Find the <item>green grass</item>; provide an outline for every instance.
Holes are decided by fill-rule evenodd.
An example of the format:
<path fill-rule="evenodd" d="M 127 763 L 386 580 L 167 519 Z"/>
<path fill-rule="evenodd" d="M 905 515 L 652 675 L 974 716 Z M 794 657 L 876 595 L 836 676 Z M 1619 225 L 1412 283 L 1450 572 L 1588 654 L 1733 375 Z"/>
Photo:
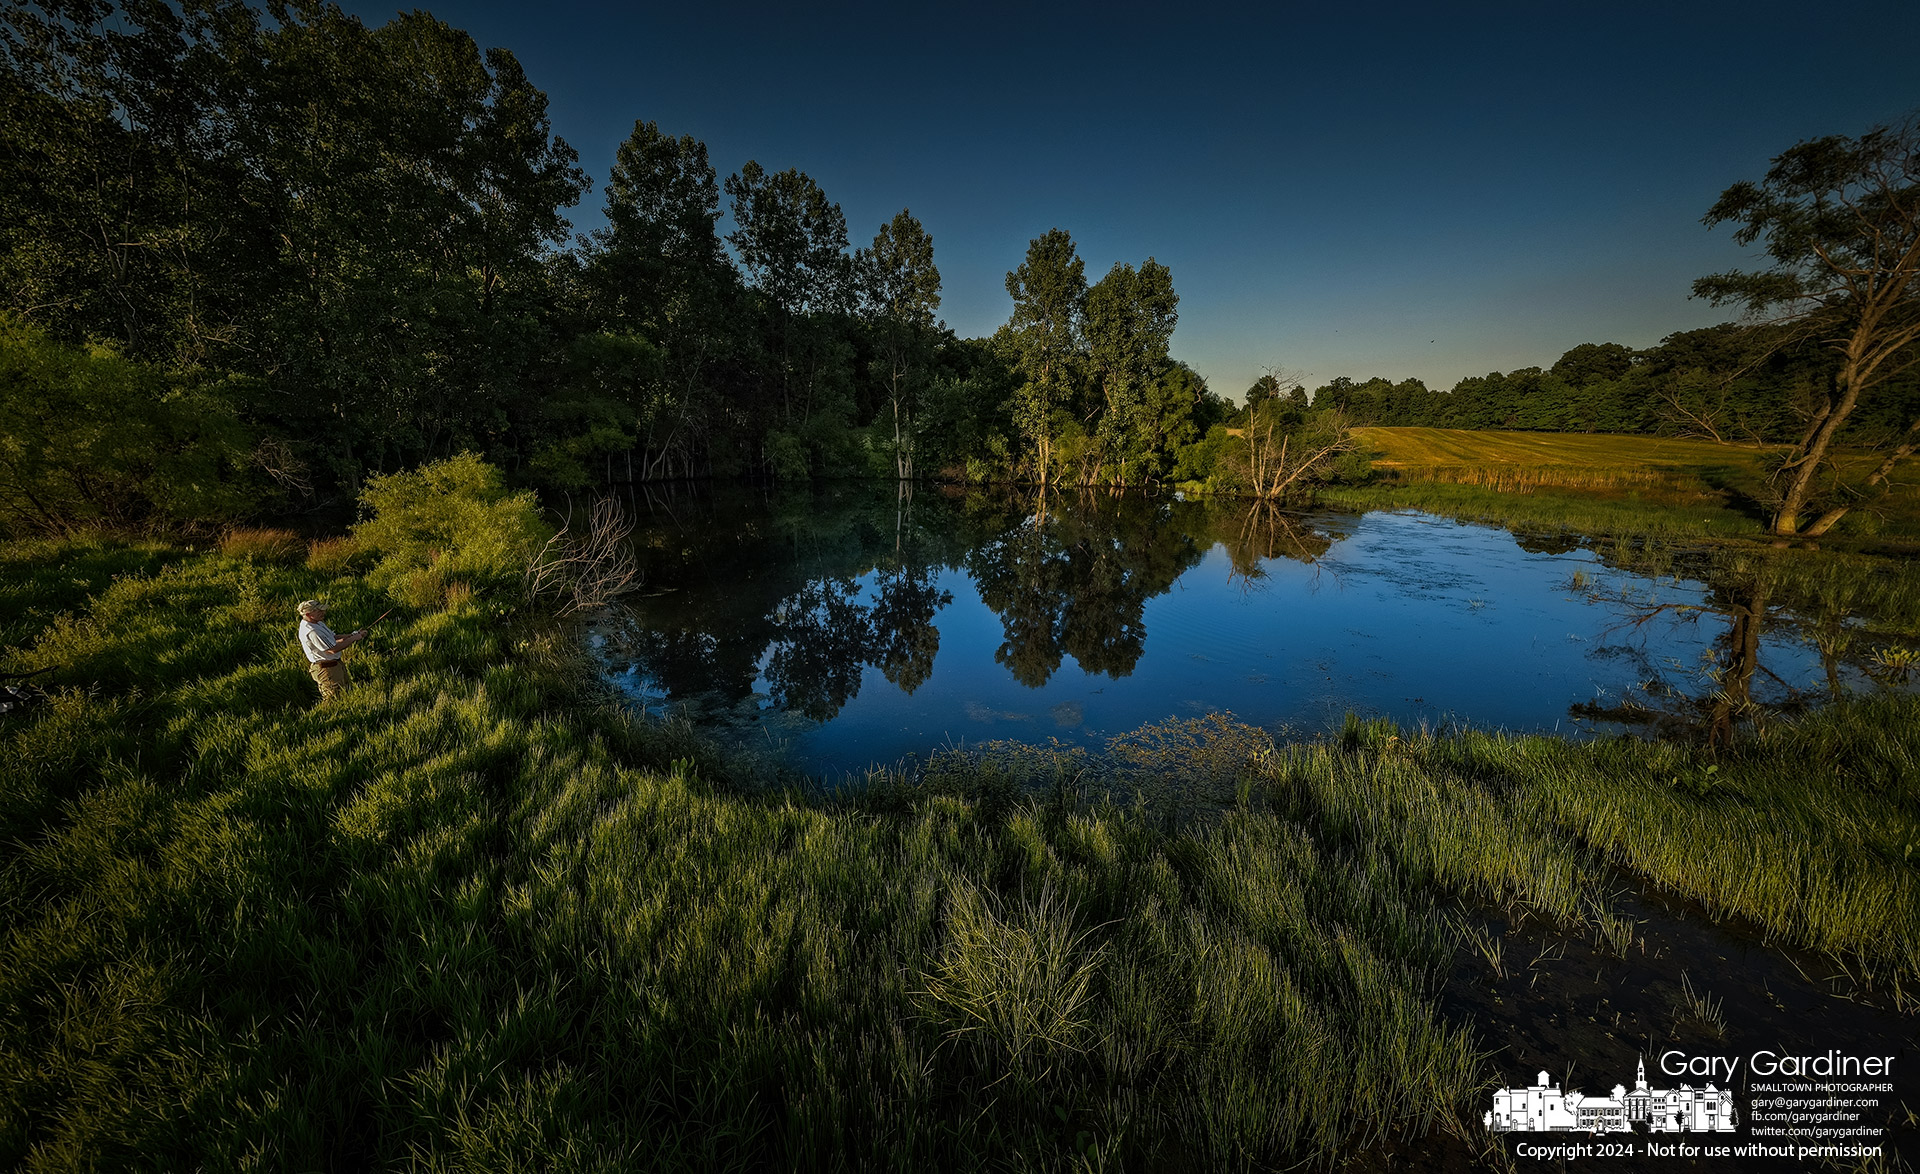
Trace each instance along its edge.
<path fill-rule="evenodd" d="M 1350 508 L 1409 508 L 1536 529 L 1562 529 L 1594 534 L 1761 538 L 1765 535 L 1768 464 L 1781 447 L 1630 435 L 1514 432 L 1400 427 L 1365 427 L 1354 430 L 1373 453 L 1378 482 L 1364 487 L 1334 487 L 1321 491 L 1322 500 Z M 1905 485 L 1848 515 L 1834 537 L 1843 540 L 1910 541 L 1920 537 L 1920 494 Z M 1878 453 L 1846 452 L 1836 458 L 1842 476 L 1859 482 L 1880 459 Z"/>
<path fill-rule="evenodd" d="M 1727 470 L 1759 475 L 1765 455 L 1780 446 L 1722 445 L 1707 440 L 1612 434 L 1512 432 L 1410 427 L 1361 427 L 1354 432 L 1379 454 L 1376 463 L 1391 468 L 1426 469 L 1460 469 L 1499 466 L 1536 470 L 1558 469 L 1576 473 L 1612 473 L 1628 484 L 1634 475 L 1656 472 L 1692 474 L 1702 470 Z"/>
<path fill-rule="evenodd" d="M 26 609 L 0 669 L 58 666 L 52 702 L 0 731 L 0 1162 L 20 1169 L 125 1168 L 299 1169 L 1224 1168 L 1323 1165 L 1395 1135 L 1462 1126 L 1487 1078 L 1475 1029 L 1439 1012 L 1438 983 L 1464 932 L 1456 910 L 1498 908 L 1608 937 L 1607 893 L 1621 869 L 1849 962 L 1866 980 L 1913 982 L 1919 705 L 1891 695 L 1781 726 L 1719 758 L 1681 746 L 1423 735 L 1357 722 L 1342 737 L 1286 747 L 1221 722 L 1144 732 L 1116 747 L 1107 767 L 1034 749 L 1004 759 L 942 756 L 921 774 L 829 796 L 737 789 L 727 763 L 679 729 L 635 723 L 598 703 L 564 638 L 500 622 L 485 594 L 397 619 L 354 659 L 355 691 L 320 710 L 291 639 L 293 602 L 319 594 L 347 624 L 389 605 L 354 575 L 268 558 L 80 541 L 0 551 L 0 592 Z M 1205 783 L 1154 773 L 1157 758 L 1207 772 Z"/>
<path fill-rule="evenodd" d="M 1348 510 L 1408 509 L 1524 530 L 1599 536 L 1757 540 L 1764 537 L 1764 522 L 1758 515 L 1712 503 L 1667 501 L 1650 492 L 1632 491 L 1604 495 L 1569 489 L 1538 489 L 1525 493 L 1479 485 L 1414 480 L 1401 482 L 1383 481 L 1363 486 L 1327 486 L 1315 491 L 1318 502 Z"/>

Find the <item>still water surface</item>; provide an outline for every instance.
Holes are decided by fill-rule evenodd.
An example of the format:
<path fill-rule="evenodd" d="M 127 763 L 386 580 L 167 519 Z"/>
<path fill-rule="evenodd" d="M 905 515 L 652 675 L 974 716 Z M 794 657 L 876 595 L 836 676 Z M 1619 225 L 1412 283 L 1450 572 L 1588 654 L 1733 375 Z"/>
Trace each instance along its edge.
<path fill-rule="evenodd" d="M 1713 693 L 1749 676 L 1755 701 L 1797 704 L 1843 689 L 1876 689 L 1868 654 L 1887 645 L 1859 588 L 1790 590 L 1741 559 L 1564 538 L 1536 539 L 1414 512 L 1290 515 L 1246 504 L 1141 497 L 916 493 L 851 486 L 796 497 L 742 492 L 632 502 L 645 584 L 628 623 L 603 625 L 595 637 L 613 681 L 652 712 L 683 714 L 718 737 L 770 753 L 806 772 L 828 776 L 947 747 L 1001 739 L 1093 745 L 1146 724 L 1225 710 L 1248 722 L 1301 735 L 1339 726 L 1347 712 L 1433 726 L 1456 722 L 1526 731 L 1617 732 L 1653 718 L 1699 716 Z"/>

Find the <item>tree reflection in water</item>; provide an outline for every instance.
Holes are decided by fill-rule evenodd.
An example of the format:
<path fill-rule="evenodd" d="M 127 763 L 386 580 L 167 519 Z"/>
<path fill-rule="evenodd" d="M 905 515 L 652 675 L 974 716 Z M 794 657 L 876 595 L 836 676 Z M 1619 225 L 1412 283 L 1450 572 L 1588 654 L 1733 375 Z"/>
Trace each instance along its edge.
<path fill-rule="evenodd" d="M 768 705 L 816 721 L 829 721 L 857 696 L 868 666 L 910 696 L 930 678 L 941 641 L 936 616 L 953 598 L 938 583 L 943 572 L 963 569 L 1003 629 L 994 659 L 1029 689 L 1046 685 L 1069 656 L 1086 672 L 1118 680 L 1133 673 L 1145 650 L 1145 604 L 1170 589 L 1217 541 L 1226 544 L 1236 573 L 1251 581 L 1263 577 L 1262 562 L 1281 557 L 1312 563 L 1335 541 L 1267 503 L 1189 502 L 1131 494 L 940 493 L 923 490 L 886 501 L 858 493 L 716 505 L 678 502 L 675 514 L 640 539 L 650 581 L 676 584 L 679 594 L 647 604 L 648 624 L 609 635 L 609 652 L 625 655 L 671 702 L 701 698 L 731 708 L 748 704 L 762 686 Z"/>
<path fill-rule="evenodd" d="M 657 594 L 634 602 L 644 621 L 607 636 L 607 660 L 639 696 L 755 743 L 804 739 L 818 762 L 918 751 L 996 720 L 1069 740 L 1214 707 L 1287 723 L 1334 720 L 1346 709 L 1417 721 L 1433 716 L 1546 728 L 1582 693 L 1599 698 L 1572 708 L 1591 730 L 1636 725 L 1722 742 L 1773 712 L 1882 682 L 1897 687 L 1920 661 L 1920 571 L 1902 560 L 1761 547 L 1686 548 L 1645 538 L 1515 537 L 1428 519 L 1286 514 L 1267 503 L 1054 491 L 1046 496 L 921 488 L 911 495 L 852 484 L 796 494 L 720 492 L 671 502 L 636 534 L 637 554 Z M 1177 599 L 1163 597 L 1218 544 L 1218 564 Z M 1318 568 L 1329 564 L 1350 590 L 1319 592 Z"/>
<path fill-rule="evenodd" d="M 1330 534 L 1312 529 L 1302 520 L 1281 510 L 1274 501 L 1258 500 L 1246 504 L 1238 529 L 1229 536 L 1223 532 L 1217 535 L 1229 558 L 1229 576 L 1248 591 L 1268 578 L 1266 563 L 1278 559 L 1285 559 L 1313 565 L 1332 548 L 1335 540 Z"/>
<path fill-rule="evenodd" d="M 1705 585 L 1705 593 L 1682 600 L 1664 599 L 1645 586 L 1600 590 L 1590 586 L 1575 587 L 1591 601 L 1615 612 L 1619 620 L 1609 631 L 1626 638 L 1601 646 L 1594 654 L 1634 657 L 1646 674 L 1639 695 L 1609 706 L 1581 702 L 1569 708 L 1574 717 L 1658 727 L 1668 735 L 1694 734 L 1717 746 L 1730 746 L 1740 725 L 1765 722 L 1770 715 L 1802 708 L 1817 699 L 1820 689 L 1796 688 L 1761 663 L 1767 639 L 1797 635 L 1818 652 L 1826 694 L 1836 697 L 1846 690 L 1850 674 L 1887 684 L 1901 684 L 1873 671 L 1873 660 L 1858 661 L 1850 655 L 1863 646 L 1894 647 L 1920 627 L 1920 590 L 1911 574 L 1895 576 L 1859 558 L 1808 550 L 1692 550 L 1649 543 L 1600 549 L 1603 562 L 1641 577 L 1641 584 L 1689 579 Z M 1644 650 L 1645 633 L 1656 620 L 1697 623 L 1705 617 L 1724 625 L 1713 640 L 1711 660 L 1693 668 L 1670 663 L 1666 672 Z"/>
<path fill-rule="evenodd" d="M 1130 675 L 1142 655 L 1145 640 L 1144 611 L 1146 601 L 1167 591 L 1181 574 L 1198 563 L 1206 551 L 1186 526 L 1176 524 L 1171 502 L 1136 495 L 1085 493 L 1063 502 L 1041 494 L 1021 517 L 1002 519 L 966 557 L 966 566 L 984 603 L 1001 619 L 1005 638 L 993 657 L 1029 689 L 1043 686 L 1070 654 L 1085 671 L 1117 679 Z"/>

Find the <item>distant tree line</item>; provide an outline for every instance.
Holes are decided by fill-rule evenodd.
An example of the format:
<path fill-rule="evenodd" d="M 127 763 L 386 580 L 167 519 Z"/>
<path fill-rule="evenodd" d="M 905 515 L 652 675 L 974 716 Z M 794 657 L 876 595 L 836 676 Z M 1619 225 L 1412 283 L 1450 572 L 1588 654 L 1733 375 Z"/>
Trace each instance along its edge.
<path fill-rule="evenodd" d="M 1617 343 L 1583 344 L 1568 351 L 1549 368 L 1531 367 L 1462 379 L 1449 391 L 1432 390 L 1419 380 L 1335 378 L 1311 393 L 1314 405 L 1340 408 L 1355 424 L 1567 432 L 1597 432 L 1699 437 L 1724 442 L 1793 442 L 1824 403 L 1842 359 L 1831 346 L 1789 326 L 1730 324 L 1672 334 L 1653 347 L 1639 351 Z M 1882 397 L 1864 406 L 1848 420 L 1843 439 L 1855 444 L 1880 444 L 1904 431 L 1920 408 L 1920 375 L 1908 371 Z"/>

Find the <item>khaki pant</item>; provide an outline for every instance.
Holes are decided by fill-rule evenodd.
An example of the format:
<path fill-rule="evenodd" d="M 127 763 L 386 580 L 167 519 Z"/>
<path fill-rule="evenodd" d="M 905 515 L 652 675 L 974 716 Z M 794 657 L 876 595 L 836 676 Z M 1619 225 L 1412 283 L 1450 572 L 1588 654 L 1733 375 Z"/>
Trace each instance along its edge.
<path fill-rule="evenodd" d="M 347 690 L 348 680 L 345 668 L 339 660 L 328 662 L 309 662 L 310 674 L 319 686 L 322 704 Z"/>

